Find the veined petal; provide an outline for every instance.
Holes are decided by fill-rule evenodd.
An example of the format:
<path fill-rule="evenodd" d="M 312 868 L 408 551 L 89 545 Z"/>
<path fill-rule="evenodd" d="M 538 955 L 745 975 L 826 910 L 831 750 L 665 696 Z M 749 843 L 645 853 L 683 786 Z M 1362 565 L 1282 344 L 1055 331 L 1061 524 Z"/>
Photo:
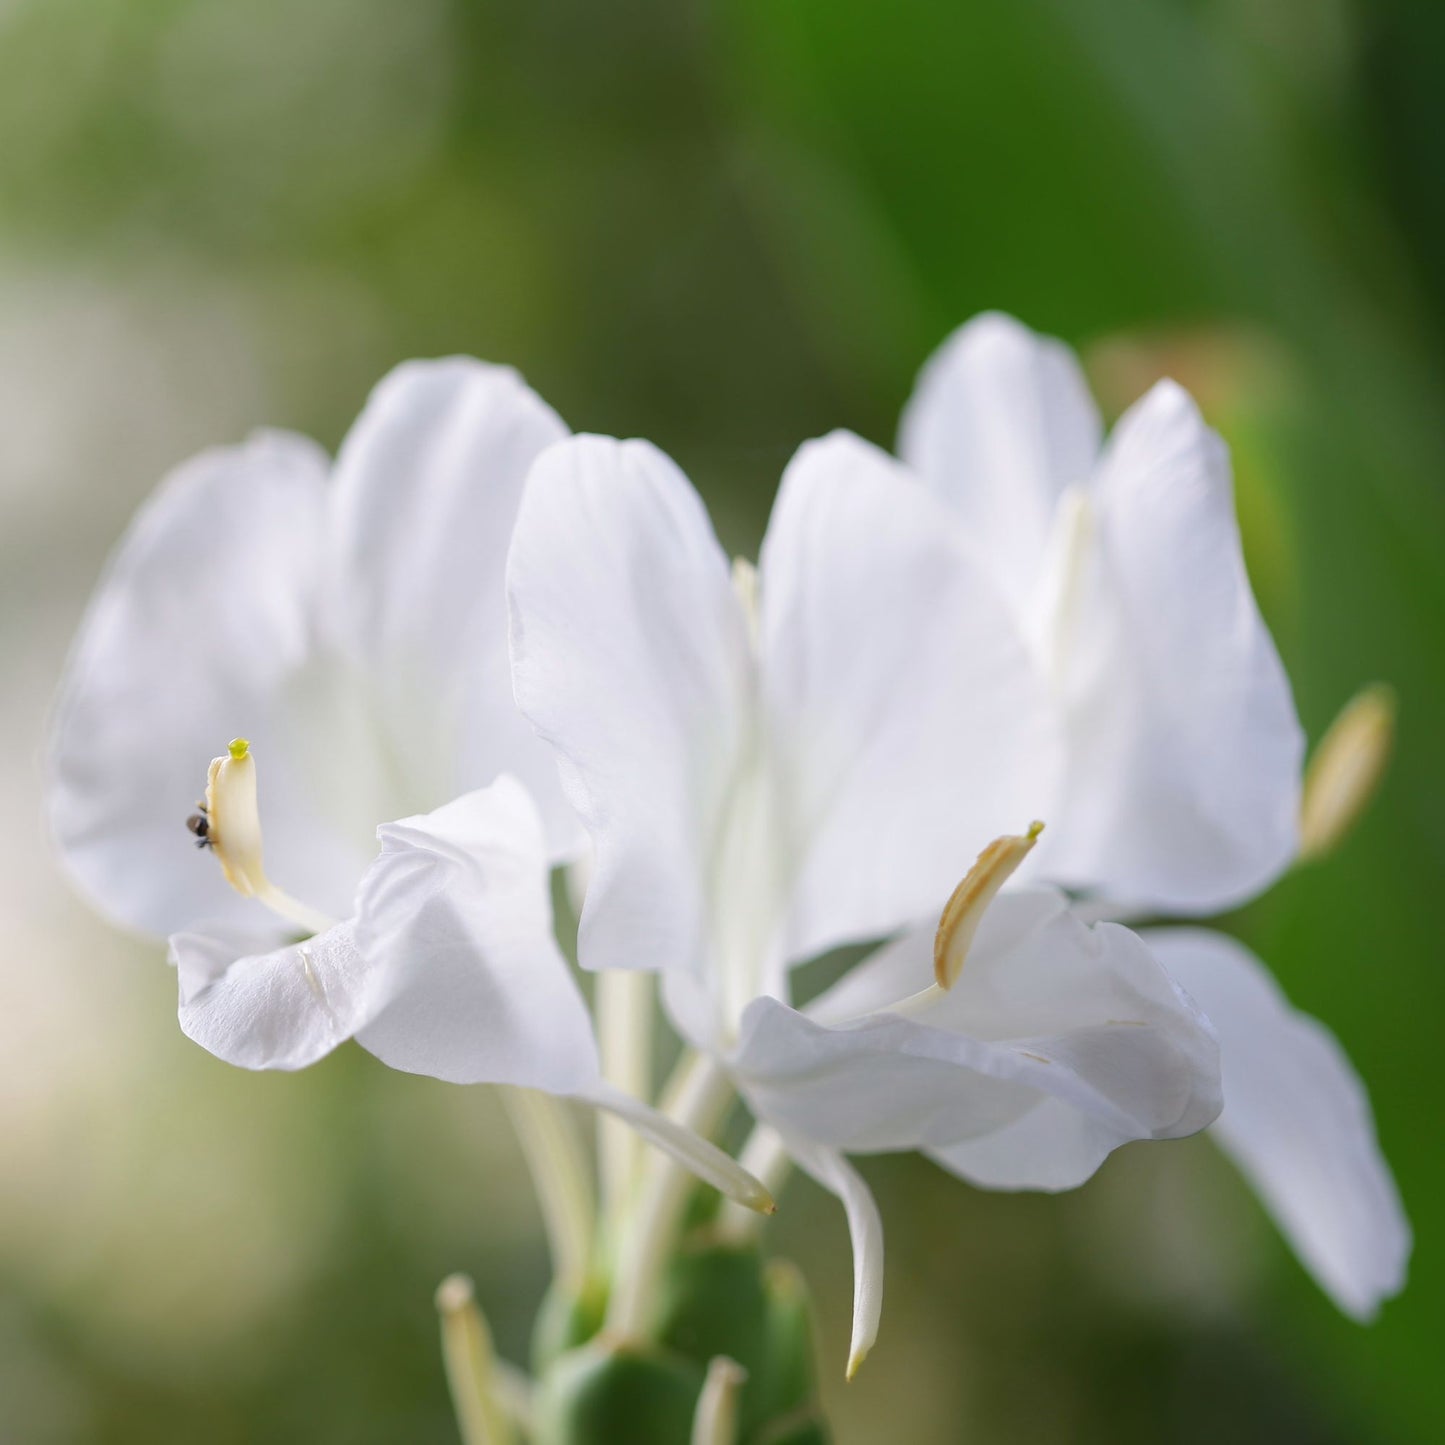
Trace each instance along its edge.
<path fill-rule="evenodd" d="M 506 1083 L 566 1094 L 591 1087 L 600 1070 L 586 1005 L 553 938 L 547 850 L 538 812 L 520 782 L 504 777 L 425 816 L 409 818 L 380 828 L 381 852 L 359 889 L 355 938 L 373 973 L 369 1018 L 356 1034 L 360 1043 L 389 1066 L 457 1083 Z"/>
<path fill-rule="evenodd" d="M 882 1309 L 884 1252 L 882 1220 L 875 1201 L 865 1181 L 838 1151 L 820 1147 L 796 1136 L 784 1136 L 784 1143 L 794 1159 L 819 1185 L 833 1193 L 845 1207 L 854 1261 L 854 1285 L 851 1339 L 846 1374 L 851 1381 L 876 1341 Z"/>
<path fill-rule="evenodd" d="M 785 952 L 795 962 L 842 941 L 884 935 L 935 910 L 990 838 L 1022 827 L 1052 799 L 1058 746 L 1053 710 L 1009 610 L 985 570 L 957 540 L 957 529 L 944 507 L 884 453 L 845 432 L 802 447 L 787 469 L 761 554 L 761 652 L 765 700 L 788 828 L 786 848 L 797 860 Z"/>
<path fill-rule="evenodd" d="M 959 514 L 967 534 L 993 564 L 1015 603 L 1024 609 L 1037 582 L 1055 505 L 1065 488 L 1088 478 L 1098 457 L 1102 437 L 1099 415 L 1075 356 L 1064 344 L 1035 334 L 1011 317 L 985 312 L 957 330 L 929 360 L 902 417 L 898 452 Z"/>
<path fill-rule="evenodd" d="M 732 586 L 729 567 L 695 491 L 672 462 L 648 443 L 581 436 L 548 449 L 530 474 L 509 562 L 513 675 L 518 705 L 556 752 L 565 789 L 592 837 L 596 860 L 581 917 L 578 954 L 586 968 L 699 969 L 704 955 L 711 856 L 743 743 L 752 669 L 746 622 Z"/>
<path fill-rule="evenodd" d="M 922 1006 L 908 1007 L 932 979 L 932 934 L 921 929 L 884 948 L 801 1015 L 772 1000 L 757 1001 L 748 1011 L 733 1066 L 754 1108 L 776 1126 L 852 1152 L 925 1147 L 955 1172 L 998 1187 L 1062 1188 L 1083 1182 L 1113 1147 L 1130 1139 L 1172 1137 L 1202 1129 L 1219 1113 L 1218 1064 L 1213 1033 L 1136 937 L 1116 925 L 1085 926 L 1051 890 L 1033 889 L 1000 895 L 985 917 L 962 973 L 951 992 L 934 991 Z M 1069 1127 L 1066 1148 L 1050 1136 L 1045 1152 L 997 1161 L 994 1141 L 1043 1108 Z"/>
<path fill-rule="evenodd" d="M 302 943 L 267 948 L 265 935 L 228 925 L 215 925 L 175 935 L 170 940 L 170 959 L 179 971 L 179 1023 L 187 1036 L 227 1063 L 250 1069 L 296 1070 L 312 1064 L 350 1038 L 367 1013 L 369 976 L 349 922 L 330 929 Z"/>
<path fill-rule="evenodd" d="M 1319 1022 L 1293 1009 L 1263 965 L 1240 944 L 1221 934 L 1199 929 L 1158 929 L 1143 935 L 1163 964 L 1207 1011 L 1220 1036 L 1226 1107 L 1211 1133 L 1248 1178 L 1303 1262 L 1342 1310 L 1359 1320 L 1372 1318 L 1381 1302 L 1403 1288 L 1412 1237 L 1390 1170 L 1380 1151 L 1366 1090 L 1334 1036 Z"/>
<path fill-rule="evenodd" d="M 542 449 L 568 434 L 564 423 L 511 369 L 455 357 L 404 363 L 380 382 L 342 445 L 336 465 L 331 546 L 333 623 L 343 651 L 356 670 L 391 780 L 392 795 L 372 808 L 372 819 L 400 816 L 487 783 L 503 771 L 515 774 L 541 807 L 553 846 L 561 850 L 579 841 L 577 822 L 562 799 L 550 753 L 538 742 L 513 703 L 508 656 L 504 566 L 527 472 Z"/>
<path fill-rule="evenodd" d="M 193 849 L 184 825 L 204 787 L 209 760 L 229 737 L 245 734 L 268 759 L 267 834 L 278 875 L 328 909 L 344 910 L 355 881 L 355 857 L 319 827 L 304 762 L 290 745 L 283 713 L 286 691 L 311 657 L 310 614 L 321 544 L 327 459 L 310 441 L 284 433 L 260 433 L 239 447 L 204 452 L 175 471 L 142 508 L 113 555 L 79 630 L 56 707 L 50 751 L 51 823 L 70 872 L 97 907 L 124 926 L 164 935 L 209 919 L 245 924 L 253 908 L 229 888 L 214 860 Z"/>
<path fill-rule="evenodd" d="M 1065 659 L 1064 686 L 1070 709 L 1070 792 L 1043 848 L 1050 877 L 1132 904 L 1195 912 L 1216 911 L 1258 891 L 1287 866 L 1297 852 L 1303 739 L 1286 677 L 1252 595 L 1240 548 L 1227 451 L 1180 387 L 1164 381 L 1127 413 L 1115 430 L 1091 494 L 1098 548 L 1092 581 L 1081 590 L 1068 629 L 1078 644 Z"/>

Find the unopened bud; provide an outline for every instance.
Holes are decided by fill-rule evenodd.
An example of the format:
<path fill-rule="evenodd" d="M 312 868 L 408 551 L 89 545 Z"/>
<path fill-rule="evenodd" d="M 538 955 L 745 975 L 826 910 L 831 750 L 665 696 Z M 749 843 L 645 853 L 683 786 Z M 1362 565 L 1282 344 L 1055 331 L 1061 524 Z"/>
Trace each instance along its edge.
<path fill-rule="evenodd" d="M 491 1335 L 476 1302 L 472 1281 L 464 1275 L 454 1273 L 441 1283 L 434 1297 L 440 1318 L 443 1360 L 463 1445 L 513 1445 L 515 1438 L 512 1425 L 496 1394 L 494 1377 L 495 1365 Z"/>
<path fill-rule="evenodd" d="M 1397 706 L 1394 691 L 1381 683 L 1364 688 L 1343 708 L 1315 749 L 1305 775 L 1300 825 L 1300 860 L 1311 861 L 1331 853 L 1354 827 L 1379 787 L 1392 750 Z"/>
<path fill-rule="evenodd" d="M 725 1356 L 717 1356 L 711 1360 L 698 1402 L 691 1435 L 691 1445 L 737 1445 L 740 1395 L 748 1376 L 744 1368 Z"/>

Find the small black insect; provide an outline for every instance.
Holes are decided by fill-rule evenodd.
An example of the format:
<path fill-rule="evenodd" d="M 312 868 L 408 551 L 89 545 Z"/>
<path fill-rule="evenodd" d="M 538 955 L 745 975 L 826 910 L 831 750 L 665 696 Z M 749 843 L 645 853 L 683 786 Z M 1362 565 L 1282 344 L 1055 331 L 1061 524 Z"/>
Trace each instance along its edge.
<path fill-rule="evenodd" d="M 203 802 L 197 804 L 199 811 L 189 816 L 186 820 L 186 826 L 196 837 L 196 846 L 203 849 L 214 845 L 210 835 L 210 826 L 208 810 Z"/>

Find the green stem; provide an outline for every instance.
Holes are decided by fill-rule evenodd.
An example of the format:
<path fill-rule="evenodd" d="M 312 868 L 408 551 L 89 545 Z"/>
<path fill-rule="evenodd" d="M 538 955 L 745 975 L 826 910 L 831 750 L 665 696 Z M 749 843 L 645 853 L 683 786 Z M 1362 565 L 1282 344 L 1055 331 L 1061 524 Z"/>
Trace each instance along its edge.
<path fill-rule="evenodd" d="M 595 1208 L 588 1162 L 573 1121 L 561 1102 L 545 1093 L 506 1085 L 500 1089 L 528 1165 L 542 1212 L 552 1257 L 554 1277 L 574 1297 L 582 1292 L 589 1272 L 595 1229 Z"/>
<path fill-rule="evenodd" d="M 667 1157 L 657 1153 L 648 1160 L 641 1187 L 623 1232 L 604 1331 L 616 1341 L 644 1341 L 655 1309 L 659 1283 L 667 1260 L 673 1250 L 694 1176 Z M 665 1091 L 663 1109 L 673 1120 L 709 1139 L 732 1101 L 732 1087 L 725 1072 L 710 1057 L 690 1052 L 681 1059 Z"/>
<path fill-rule="evenodd" d="M 644 1103 L 651 1103 L 655 980 L 649 972 L 610 969 L 597 975 L 595 997 L 598 1034 L 603 1076 L 618 1089 Z M 596 1120 L 604 1240 L 614 1247 L 636 1191 L 644 1157 L 642 1140 L 628 1122 L 600 1111 Z"/>

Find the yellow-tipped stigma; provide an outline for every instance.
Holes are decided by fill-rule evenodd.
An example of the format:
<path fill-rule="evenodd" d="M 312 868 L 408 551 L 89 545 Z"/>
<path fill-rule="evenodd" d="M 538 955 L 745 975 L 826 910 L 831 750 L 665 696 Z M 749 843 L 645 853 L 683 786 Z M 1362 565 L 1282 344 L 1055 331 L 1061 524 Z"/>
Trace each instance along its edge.
<path fill-rule="evenodd" d="M 1315 749 L 1306 770 L 1300 820 L 1300 860 L 1310 862 L 1335 850 L 1354 827 L 1379 788 L 1393 748 L 1397 705 L 1395 691 L 1382 683 L 1365 687 L 1345 705 Z"/>
<path fill-rule="evenodd" d="M 1042 822 L 1034 821 L 1023 835 L 1007 835 L 997 838 L 986 847 L 947 901 L 941 916 L 934 942 L 934 970 L 937 987 L 950 990 L 957 981 L 979 925 L 989 904 L 1033 848 L 1044 827 Z"/>
<path fill-rule="evenodd" d="M 270 882 L 265 871 L 255 758 L 246 739 L 238 738 L 229 743 L 226 753 L 210 761 L 205 794 L 205 841 L 218 860 L 227 882 L 241 895 L 262 902 L 281 917 L 312 935 L 332 927 L 332 920 L 296 900 Z"/>

